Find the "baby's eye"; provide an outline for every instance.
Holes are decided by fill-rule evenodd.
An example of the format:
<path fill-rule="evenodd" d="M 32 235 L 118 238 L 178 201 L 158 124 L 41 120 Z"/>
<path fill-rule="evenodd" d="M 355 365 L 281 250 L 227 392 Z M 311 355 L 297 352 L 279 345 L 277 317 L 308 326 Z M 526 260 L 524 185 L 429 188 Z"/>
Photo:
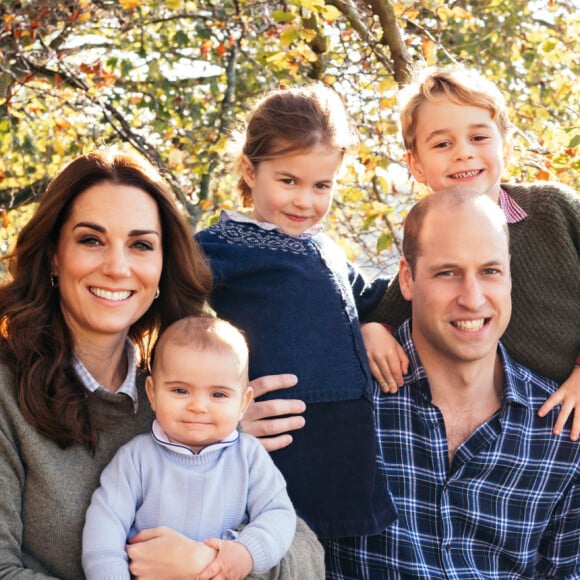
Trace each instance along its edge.
<path fill-rule="evenodd" d="M 184 388 L 180 387 L 176 387 L 171 391 L 174 392 L 176 394 L 181 395 L 185 395 L 189 392 Z"/>
<path fill-rule="evenodd" d="M 218 392 L 214 392 L 212 395 L 213 398 L 225 398 L 227 397 L 226 393 L 217 391 Z"/>

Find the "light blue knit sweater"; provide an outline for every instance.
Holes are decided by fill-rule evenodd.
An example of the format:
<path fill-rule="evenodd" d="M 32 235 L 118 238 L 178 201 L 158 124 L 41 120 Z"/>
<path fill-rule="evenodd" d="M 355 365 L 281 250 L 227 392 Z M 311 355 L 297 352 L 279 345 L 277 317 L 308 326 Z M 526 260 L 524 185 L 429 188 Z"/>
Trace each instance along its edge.
<path fill-rule="evenodd" d="M 167 526 L 197 541 L 213 538 L 236 539 L 248 549 L 254 560 L 253 573 L 264 573 L 277 564 L 286 553 L 293 539 L 296 525 L 295 513 L 287 494 L 284 479 L 256 438 L 241 433 L 229 444 L 221 444 L 204 449 L 199 454 L 183 452 L 183 448 L 161 442 L 151 433 L 136 437 L 120 449 L 101 475 L 100 487 L 94 493 L 87 514 L 83 535 L 83 566 L 88 580 L 130 579 L 125 548 L 127 539 L 144 529 Z"/>

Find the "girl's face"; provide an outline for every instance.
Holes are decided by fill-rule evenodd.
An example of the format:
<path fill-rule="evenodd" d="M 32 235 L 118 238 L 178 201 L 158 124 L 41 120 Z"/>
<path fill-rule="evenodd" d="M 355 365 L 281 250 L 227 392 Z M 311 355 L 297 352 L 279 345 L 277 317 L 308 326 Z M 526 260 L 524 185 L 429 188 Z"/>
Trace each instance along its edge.
<path fill-rule="evenodd" d="M 157 204 L 149 194 L 134 186 L 120 185 L 104 182 L 91 187 L 83 192 L 73 201 L 70 215 L 60 231 L 56 252 L 53 258 L 53 273 L 57 275 L 61 309 L 65 320 L 71 331 L 76 345 L 105 336 L 114 336 L 124 340 L 130 327 L 147 311 L 153 300 L 160 280 L 162 268 L 162 232 Z"/>
<path fill-rule="evenodd" d="M 287 235 L 298 236 L 321 221 L 329 210 L 335 186 L 337 174 L 343 158 L 343 153 L 318 144 L 308 150 L 294 152 L 266 161 L 254 166 L 248 158 L 244 158 L 242 165 L 242 176 L 252 192 L 253 207 L 252 218 L 275 225 Z"/>

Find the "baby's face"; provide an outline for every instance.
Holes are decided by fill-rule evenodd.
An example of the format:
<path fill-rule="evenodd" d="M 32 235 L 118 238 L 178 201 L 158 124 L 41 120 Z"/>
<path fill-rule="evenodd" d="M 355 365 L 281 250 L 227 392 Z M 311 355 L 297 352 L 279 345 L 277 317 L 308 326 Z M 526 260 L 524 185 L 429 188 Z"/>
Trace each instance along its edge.
<path fill-rule="evenodd" d="M 186 446 L 198 452 L 203 448 L 228 436 L 236 427 L 252 398 L 252 391 L 247 385 L 247 374 L 238 358 L 232 354 L 224 354 L 211 349 L 200 351 L 184 346 L 170 344 L 157 355 L 153 375 L 147 379 L 147 393 L 158 422 L 171 442 Z"/>

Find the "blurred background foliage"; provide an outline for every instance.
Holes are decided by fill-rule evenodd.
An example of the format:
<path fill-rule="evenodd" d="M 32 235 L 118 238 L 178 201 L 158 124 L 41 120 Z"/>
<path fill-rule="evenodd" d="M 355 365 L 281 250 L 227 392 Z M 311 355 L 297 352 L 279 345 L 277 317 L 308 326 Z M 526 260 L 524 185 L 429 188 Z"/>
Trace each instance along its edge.
<path fill-rule="evenodd" d="M 358 155 L 348 164 L 327 225 L 329 234 L 340 240 L 350 258 L 384 271 L 396 263 L 400 242 L 400 224 L 409 205 L 422 193 L 406 172 L 397 121 L 397 92 L 415 65 L 461 63 L 476 67 L 501 87 L 517 129 L 514 156 L 505 176 L 511 180 L 558 180 L 578 190 L 580 159 L 579 95 L 580 13 L 576 0 L 475 0 L 464 2 L 445 0 L 114 0 L 3 0 L 0 12 L 0 252 L 6 252 L 50 178 L 75 156 L 110 142 L 127 141 L 164 170 L 196 229 L 215 220 L 221 208 L 240 208 L 226 160 L 229 131 L 242 121 L 257 97 L 271 88 L 321 81 L 333 86 L 342 96 L 362 138 Z"/>

